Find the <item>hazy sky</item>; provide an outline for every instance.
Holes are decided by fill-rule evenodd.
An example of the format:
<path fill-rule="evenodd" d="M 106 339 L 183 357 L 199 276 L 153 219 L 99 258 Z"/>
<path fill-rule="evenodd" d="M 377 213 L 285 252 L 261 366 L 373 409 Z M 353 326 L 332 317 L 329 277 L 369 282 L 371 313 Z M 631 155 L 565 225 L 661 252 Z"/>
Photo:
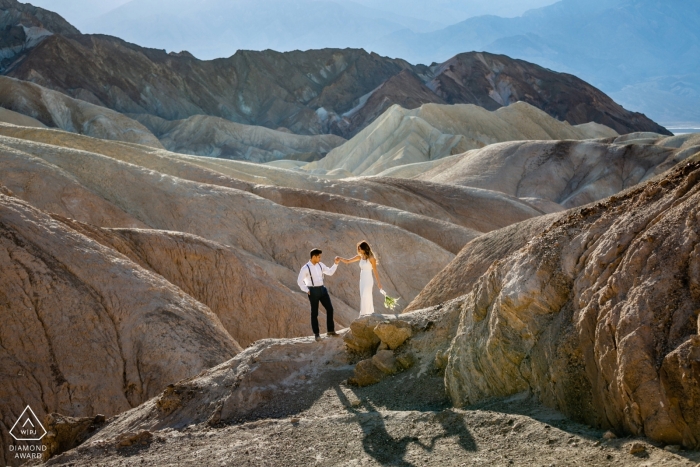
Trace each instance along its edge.
<path fill-rule="evenodd" d="M 488 14 L 511 17 L 520 15 L 530 9 L 548 5 L 556 2 L 556 0 L 353 0 L 357 3 L 376 9 L 390 11 L 394 13 L 447 24 L 452 24 L 473 16 Z M 57 12 L 80 29 L 89 29 L 90 20 L 131 1 L 137 5 L 140 0 L 29 0 L 28 3 Z M 336 0 L 339 4 L 348 3 L 348 0 Z"/>

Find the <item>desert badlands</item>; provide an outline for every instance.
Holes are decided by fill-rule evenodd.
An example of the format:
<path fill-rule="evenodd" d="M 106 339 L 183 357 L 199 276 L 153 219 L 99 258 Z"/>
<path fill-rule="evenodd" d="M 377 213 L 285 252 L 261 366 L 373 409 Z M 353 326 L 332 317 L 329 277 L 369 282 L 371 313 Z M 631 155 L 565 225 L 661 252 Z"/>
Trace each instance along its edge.
<path fill-rule="evenodd" d="M 0 465 L 238 465 L 242 466 L 501 465 L 698 465 L 700 450 L 700 134 L 674 135 L 645 116 L 625 110 L 600 91 L 577 78 L 503 56 L 478 53 L 461 54 L 442 64 L 415 65 L 358 50 L 323 49 L 304 52 L 241 52 L 228 59 L 201 61 L 186 53 L 170 54 L 99 35 L 83 35 L 55 13 L 11 0 L 0 0 L 4 30 L 0 87 Z M 339 337 L 311 335 L 308 300 L 297 284 L 297 275 L 313 247 L 324 248 L 324 262 L 355 254 L 357 241 L 365 239 L 378 251 L 378 272 L 385 290 L 399 299 L 399 309 L 388 310 L 380 293 L 374 293 L 375 315 L 360 317 L 359 267 L 342 264 L 327 281 Z M 45 432 L 40 441 L 17 440 L 15 429 L 29 405 Z"/>

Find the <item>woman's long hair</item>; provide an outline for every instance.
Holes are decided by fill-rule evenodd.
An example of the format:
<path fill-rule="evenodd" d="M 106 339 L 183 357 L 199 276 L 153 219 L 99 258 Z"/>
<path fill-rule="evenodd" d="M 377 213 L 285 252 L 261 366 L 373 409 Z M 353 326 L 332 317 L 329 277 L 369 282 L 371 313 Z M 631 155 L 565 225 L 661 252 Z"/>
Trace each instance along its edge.
<path fill-rule="evenodd" d="M 367 241 L 363 240 L 357 244 L 357 248 L 361 251 L 363 256 L 367 260 L 371 258 L 375 258 L 376 260 L 376 257 L 369 244 Z"/>

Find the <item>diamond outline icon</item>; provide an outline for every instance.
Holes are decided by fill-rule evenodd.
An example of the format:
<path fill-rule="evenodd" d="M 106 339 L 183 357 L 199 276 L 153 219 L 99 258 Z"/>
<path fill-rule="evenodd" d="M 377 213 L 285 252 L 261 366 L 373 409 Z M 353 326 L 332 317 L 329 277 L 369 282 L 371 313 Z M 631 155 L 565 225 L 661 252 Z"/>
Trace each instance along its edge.
<path fill-rule="evenodd" d="M 13 438 L 17 441 L 40 441 L 47 433 L 46 429 L 43 426 L 38 418 L 29 405 L 26 406 L 26 407 L 10 430 L 9 432 Z M 27 412 L 29 411 L 43 433 L 40 437 L 26 438 L 19 438 L 15 436 L 14 431 L 18 424 L 23 418 Z M 34 424 L 28 414 L 27 418 L 33 426 Z M 26 424 L 26 420 L 24 424 L 22 427 Z"/>

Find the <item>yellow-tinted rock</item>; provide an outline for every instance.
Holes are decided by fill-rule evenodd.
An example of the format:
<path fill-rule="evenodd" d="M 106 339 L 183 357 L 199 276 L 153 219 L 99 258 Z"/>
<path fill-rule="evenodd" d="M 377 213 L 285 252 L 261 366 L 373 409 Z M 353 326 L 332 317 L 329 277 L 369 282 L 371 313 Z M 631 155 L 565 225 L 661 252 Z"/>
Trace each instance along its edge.
<path fill-rule="evenodd" d="M 396 320 L 397 321 L 384 322 L 377 325 L 374 329 L 374 335 L 375 333 L 384 344 L 385 342 L 390 349 L 395 349 L 402 345 L 405 341 L 413 335 L 411 325 L 407 322 Z"/>
<path fill-rule="evenodd" d="M 379 337 L 374 332 L 374 328 L 384 319 L 379 315 L 372 315 L 368 316 L 364 316 L 353 321 L 350 325 L 350 332 L 343 336 L 345 342 L 349 349 L 358 352 L 373 351 L 375 347 L 379 345 L 380 341 Z"/>
<path fill-rule="evenodd" d="M 398 371 L 397 362 L 395 357 L 393 351 L 389 350 L 380 350 L 372 357 L 372 361 L 375 366 L 383 372 L 387 374 L 393 374 Z"/>
<path fill-rule="evenodd" d="M 374 364 L 373 359 L 366 359 L 359 362 L 355 367 L 354 373 L 348 382 L 351 384 L 362 387 L 378 383 L 387 375 Z"/>

